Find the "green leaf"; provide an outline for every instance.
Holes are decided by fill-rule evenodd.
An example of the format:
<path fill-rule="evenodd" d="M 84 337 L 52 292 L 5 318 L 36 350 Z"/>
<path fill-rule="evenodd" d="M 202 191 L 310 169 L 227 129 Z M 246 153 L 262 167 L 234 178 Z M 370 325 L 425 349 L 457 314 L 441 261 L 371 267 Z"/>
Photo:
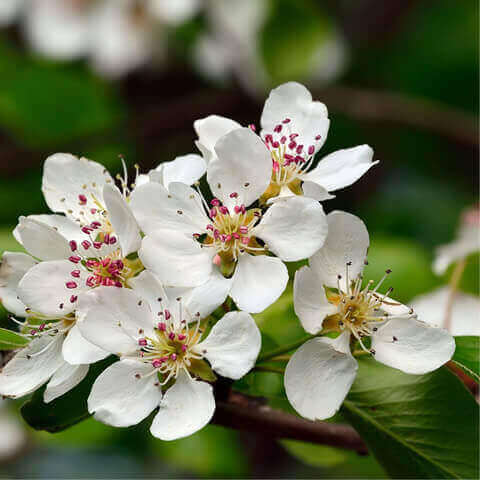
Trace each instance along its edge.
<path fill-rule="evenodd" d="M 347 458 L 347 452 L 332 447 L 307 443 L 293 440 L 282 440 L 281 443 L 286 450 L 294 457 L 306 464 L 316 467 L 331 467 L 343 463 Z"/>
<path fill-rule="evenodd" d="M 62 431 L 86 419 L 90 416 L 87 406 L 87 399 L 90 393 L 92 385 L 99 374 L 116 360 L 116 357 L 112 356 L 91 366 L 89 372 L 85 379 L 76 387 L 64 395 L 47 404 L 43 403 L 43 395 L 45 387 L 38 390 L 32 396 L 21 408 L 21 414 L 27 423 L 36 430 L 43 430 L 53 433 Z"/>
<path fill-rule="evenodd" d="M 17 349 L 23 347 L 28 343 L 28 339 L 10 330 L 0 328 L 0 350 L 10 350 Z"/>
<path fill-rule="evenodd" d="M 392 478 L 478 478 L 479 459 L 478 440 L 478 406 L 474 398 L 456 376 L 445 367 L 426 375 L 409 375 L 383 365 L 371 358 L 360 359 L 358 376 L 341 411 L 366 442 L 370 450 Z"/>
<path fill-rule="evenodd" d="M 480 345 L 480 337 L 474 336 L 459 336 L 455 337 L 456 347 L 455 353 L 452 360 L 469 375 L 478 382 L 480 379 L 480 353 L 479 349 Z"/>

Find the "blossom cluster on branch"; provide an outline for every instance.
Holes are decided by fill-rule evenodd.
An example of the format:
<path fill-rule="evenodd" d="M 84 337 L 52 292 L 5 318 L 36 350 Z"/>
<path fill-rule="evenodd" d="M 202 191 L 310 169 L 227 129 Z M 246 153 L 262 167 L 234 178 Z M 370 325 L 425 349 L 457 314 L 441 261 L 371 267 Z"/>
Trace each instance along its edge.
<path fill-rule="evenodd" d="M 419 320 L 413 310 L 391 298 L 392 288 L 380 293 L 390 269 L 377 284 L 363 281 L 363 268 L 366 263 L 370 237 L 361 218 L 338 210 L 325 214 L 321 202 L 333 198 L 332 193 L 349 186 L 374 166 L 373 151 L 367 144 L 337 151 L 316 162 L 316 155 L 326 140 L 330 123 L 326 106 L 314 99 L 305 87 L 292 81 L 272 90 L 265 104 L 258 133 L 255 125 L 243 126 L 233 120 L 213 115 L 194 122 L 200 154 L 190 154 L 162 164 L 147 174 L 140 174 L 130 183 L 126 171 L 115 180 L 99 163 L 64 153 L 56 153 L 45 160 L 42 188 L 46 203 L 55 214 L 21 216 L 13 235 L 28 253 L 5 252 L 0 270 L 0 295 L 25 344 L 0 372 L 0 394 L 14 398 L 26 395 L 46 384 L 43 401 L 48 403 L 76 387 L 86 376 L 90 365 L 114 354 L 119 359 L 97 376 L 88 399 L 88 410 L 99 421 L 119 427 L 137 424 L 157 409 L 150 432 L 163 441 L 189 436 L 209 423 L 215 411 L 214 383 L 219 376 L 238 381 L 256 366 L 263 337 L 252 315 L 263 311 L 281 297 L 290 278 L 285 263 L 308 259 L 308 264 L 294 274 L 294 307 L 301 324 L 311 336 L 288 360 L 284 380 L 287 398 L 299 415 L 312 420 L 329 418 L 338 411 L 354 380 L 358 366 L 355 356 L 366 353 L 386 365 L 414 375 L 433 371 L 452 358 L 456 345 L 447 330 L 431 326 Z M 278 350 L 261 358 L 275 359 Z"/>

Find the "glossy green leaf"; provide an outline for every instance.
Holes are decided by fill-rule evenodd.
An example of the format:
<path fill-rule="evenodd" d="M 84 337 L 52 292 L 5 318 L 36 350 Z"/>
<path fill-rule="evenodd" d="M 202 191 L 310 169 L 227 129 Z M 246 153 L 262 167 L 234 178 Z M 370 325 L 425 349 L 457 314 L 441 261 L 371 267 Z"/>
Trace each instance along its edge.
<path fill-rule="evenodd" d="M 45 387 L 38 390 L 32 396 L 21 408 L 21 414 L 27 423 L 36 430 L 44 430 L 53 433 L 62 431 L 90 417 L 87 406 L 87 399 L 90 393 L 92 385 L 99 374 L 117 359 L 112 356 L 91 366 L 89 372 L 86 378 L 76 387 L 62 396 L 47 404 L 43 402 L 43 395 Z"/>
<path fill-rule="evenodd" d="M 456 347 L 455 353 L 453 359 L 454 362 L 471 377 L 478 381 L 480 380 L 480 337 L 472 336 L 459 336 L 455 337 Z"/>
<path fill-rule="evenodd" d="M 12 350 L 17 349 L 23 347 L 28 343 L 28 339 L 10 330 L 0 328 L 0 350 Z"/>
<path fill-rule="evenodd" d="M 479 465 L 478 434 L 478 406 L 474 398 L 456 376 L 445 367 L 426 375 L 408 375 L 368 358 L 358 362 L 360 366 L 357 378 L 341 411 L 366 442 L 370 450 L 392 478 L 477 478 Z"/>

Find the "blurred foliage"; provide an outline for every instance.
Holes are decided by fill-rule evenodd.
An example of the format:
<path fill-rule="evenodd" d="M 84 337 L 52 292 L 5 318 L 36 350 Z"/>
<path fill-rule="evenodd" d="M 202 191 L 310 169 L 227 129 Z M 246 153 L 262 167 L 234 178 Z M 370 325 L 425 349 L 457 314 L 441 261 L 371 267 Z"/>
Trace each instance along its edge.
<path fill-rule="evenodd" d="M 313 59 L 319 46 L 331 35 L 332 26 L 327 17 L 321 14 L 314 2 L 292 2 L 288 0 L 277 0 L 272 2 L 268 19 L 261 35 L 260 50 L 268 73 L 271 77 L 273 85 L 294 79 L 301 81 L 307 79 L 312 68 Z M 303 26 L 299 30 L 298 25 Z"/>
<path fill-rule="evenodd" d="M 98 134 L 119 124 L 123 118 L 121 103 L 110 88 L 80 66 L 66 66 L 49 63 L 34 59 L 27 54 L 19 54 L 6 43 L 0 43 L 0 124 L 7 129 L 20 141 L 31 147 L 40 147 L 57 146 L 69 141 L 89 135 Z"/>

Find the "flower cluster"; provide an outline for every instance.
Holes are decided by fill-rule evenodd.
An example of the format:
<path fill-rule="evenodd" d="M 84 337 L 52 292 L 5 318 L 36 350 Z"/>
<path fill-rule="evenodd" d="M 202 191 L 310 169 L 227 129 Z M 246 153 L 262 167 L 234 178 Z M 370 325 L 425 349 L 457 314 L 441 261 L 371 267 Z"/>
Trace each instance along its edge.
<path fill-rule="evenodd" d="M 89 365 L 114 354 L 119 359 L 97 376 L 88 399 L 88 410 L 99 420 L 115 427 L 134 425 L 158 409 L 150 430 L 154 436 L 168 441 L 190 435 L 210 422 L 216 406 L 212 385 L 218 376 L 238 380 L 254 368 L 261 346 L 261 334 L 251 314 L 261 312 L 275 302 L 284 291 L 290 278 L 285 263 L 309 259 L 309 264 L 296 272 L 294 284 L 294 308 L 305 330 L 315 336 L 293 353 L 285 372 L 285 391 L 293 407 L 307 419 L 329 418 L 339 408 L 354 379 L 357 368 L 355 348 L 372 355 L 377 361 L 412 374 L 421 374 L 436 369 L 452 357 L 455 342 L 447 332 L 420 322 L 411 308 L 403 306 L 379 290 L 389 271 L 375 287 L 361 277 L 370 239 L 362 221 L 349 213 L 335 211 L 326 215 L 320 202 L 332 198 L 331 193 L 352 184 L 374 165 L 372 148 L 364 145 L 334 152 L 316 163 L 315 156 L 326 140 L 329 124 L 327 108 L 298 83 L 286 83 L 271 92 L 261 117 L 261 130 L 215 115 L 194 122 L 201 155 L 190 154 L 162 164 L 147 174 L 139 174 L 130 182 L 126 170 L 116 181 L 99 163 L 59 152 L 45 161 L 42 188 L 46 202 L 54 214 L 21 217 L 13 235 L 28 253 L 5 253 L 0 269 L 0 297 L 27 343 L 0 372 L 0 394 L 13 398 L 29 394 L 46 383 L 43 400 L 48 403 L 75 387 L 87 376 Z M 199 181 L 205 174 L 209 192 L 200 190 Z"/>

